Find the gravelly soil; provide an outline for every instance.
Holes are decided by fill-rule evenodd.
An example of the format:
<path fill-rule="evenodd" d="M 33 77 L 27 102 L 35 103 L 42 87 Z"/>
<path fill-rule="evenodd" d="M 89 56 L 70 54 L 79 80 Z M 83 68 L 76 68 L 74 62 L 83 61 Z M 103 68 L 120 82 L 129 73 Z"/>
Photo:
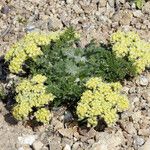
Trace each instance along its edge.
<path fill-rule="evenodd" d="M 150 72 L 146 71 L 142 75 L 131 81 L 126 81 L 124 84 L 124 91 L 130 99 L 131 107 L 128 112 L 124 112 L 121 116 L 121 118 L 113 128 L 106 128 L 102 131 L 96 131 L 93 129 L 79 128 L 75 120 L 73 120 L 72 114 L 63 107 L 54 110 L 55 115 L 50 125 L 37 127 L 33 130 L 29 125 L 16 122 L 6 108 L 4 103 L 0 102 L 0 144 L 1 150 L 28 150 L 32 149 L 39 150 L 62 150 L 60 149 L 69 150 L 114 150 L 149 150 L 150 140 Z M 119 29 L 128 31 L 129 30 L 137 31 L 143 39 L 150 41 L 150 2 L 146 3 L 142 10 L 136 10 L 134 4 L 130 4 L 124 0 L 113 1 L 113 0 L 55 0 L 0 0 L 0 55 L 4 54 L 10 47 L 14 43 L 24 35 L 25 33 L 37 30 L 50 31 L 60 29 L 72 25 L 81 35 L 81 43 L 83 47 L 93 38 L 106 44 L 111 33 Z M 69 122 L 64 124 L 66 117 Z"/>

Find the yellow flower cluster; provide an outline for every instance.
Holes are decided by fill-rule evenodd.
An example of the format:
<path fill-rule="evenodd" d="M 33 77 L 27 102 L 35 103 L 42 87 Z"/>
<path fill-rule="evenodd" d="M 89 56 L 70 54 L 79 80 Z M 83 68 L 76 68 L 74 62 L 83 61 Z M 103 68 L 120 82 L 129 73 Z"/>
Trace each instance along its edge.
<path fill-rule="evenodd" d="M 45 108 L 42 108 L 40 109 L 36 112 L 34 114 L 36 118 L 37 121 L 40 122 L 45 123 L 43 124 L 48 124 L 50 119 L 52 118 L 52 115 L 50 111 Z"/>
<path fill-rule="evenodd" d="M 46 79 L 46 77 L 39 74 L 39 75 L 34 76 L 32 79 L 25 79 L 20 82 L 16 88 L 16 94 L 17 92 L 16 99 L 17 104 L 13 109 L 13 114 L 16 119 L 21 120 L 27 118 L 30 112 L 31 114 L 32 110 L 33 107 L 38 109 L 39 108 L 44 106 L 54 99 L 55 98 L 53 94 L 49 93 L 46 93 L 46 88 L 44 85 L 44 83 Z M 41 113 L 38 113 L 38 117 L 39 115 Z M 47 117 L 45 121 L 47 122 Z M 44 112 L 46 111 L 41 111 Z"/>
<path fill-rule="evenodd" d="M 127 61 L 131 62 L 133 66 L 130 67 L 132 68 L 131 73 L 134 75 L 142 73 L 142 70 L 143 72 L 146 66 L 147 68 L 150 64 L 150 43 L 147 42 L 140 39 L 140 37 L 134 32 L 129 32 L 125 33 L 125 32 L 118 31 L 118 32 L 112 34 L 111 38 L 112 48 L 113 51 L 117 57 L 120 57 L 124 59 L 127 59 Z"/>
<path fill-rule="evenodd" d="M 88 126 L 96 126 L 98 122 L 98 117 L 102 117 L 108 125 L 109 126 L 110 126 L 116 122 L 118 118 L 117 112 L 121 112 L 127 110 L 129 106 L 129 103 L 128 98 L 120 94 L 120 91 L 122 87 L 119 83 L 104 83 L 101 78 L 96 77 L 88 80 L 86 84 L 87 89 L 82 95 L 77 107 L 77 114 L 80 120 L 87 118 Z"/>
<path fill-rule="evenodd" d="M 48 45 L 49 44 L 51 40 L 56 40 L 62 32 L 60 31 L 56 31 L 58 32 L 52 32 L 48 34 L 33 32 L 32 32 L 28 34 L 22 39 L 20 41 L 13 45 L 11 49 L 6 53 L 5 58 L 6 61 L 10 61 L 10 63 L 9 68 L 12 73 L 16 73 L 23 72 L 22 66 L 26 60 L 30 58 L 34 59 L 38 56 L 42 55 L 43 53 L 40 47 L 44 45 Z"/>

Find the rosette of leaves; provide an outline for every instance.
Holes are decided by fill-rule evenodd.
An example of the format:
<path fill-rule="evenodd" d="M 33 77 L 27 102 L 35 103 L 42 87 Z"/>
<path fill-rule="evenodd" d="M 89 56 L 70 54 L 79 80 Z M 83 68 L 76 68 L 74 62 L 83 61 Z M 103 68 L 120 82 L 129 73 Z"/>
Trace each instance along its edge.
<path fill-rule="evenodd" d="M 134 4 L 135 3 L 137 8 L 140 9 L 142 9 L 143 5 L 144 7 L 145 1 L 146 0 L 134 0 Z"/>
<path fill-rule="evenodd" d="M 118 114 L 116 113 L 121 112 L 127 110 L 129 106 L 129 103 L 128 98 L 120 94 L 121 87 L 120 83 L 107 83 L 103 82 L 101 78 L 95 77 L 96 78 L 91 78 L 87 81 L 86 86 L 87 90 L 84 91 L 79 102 L 78 103 L 77 110 L 77 114 L 79 118 L 79 120 L 87 120 L 88 126 L 95 126 L 98 124 L 99 118 L 103 118 L 107 124 L 109 126 L 113 125 L 118 119 Z"/>
<path fill-rule="evenodd" d="M 84 84 L 87 79 L 94 75 L 102 76 L 105 80 L 112 81 L 122 79 L 125 77 L 128 72 L 128 68 L 129 64 L 125 61 L 119 58 L 117 60 L 111 51 L 103 47 L 99 46 L 99 47 L 92 43 L 87 47 L 85 48 L 73 47 L 79 41 L 75 32 L 71 27 L 62 34 L 60 36 L 57 40 L 50 43 L 49 47 L 44 51 L 42 56 L 37 57 L 36 61 L 32 61 L 28 62 L 29 69 L 32 74 L 43 74 L 48 78 L 46 82 L 48 91 L 52 92 L 56 96 L 55 103 L 57 105 L 63 102 L 71 101 L 73 102 L 79 100 L 80 96 L 84 89 Z"/>
<path fill-rule="evenodd" d="M 35 118 L 36 116 L 37 121 L 44 123 L 48 123 L 51 118 L 51 114 L 49 110 L 44 106 L 46 106 L 51 102 L 53 101 L 54 97 L 54 95 L 46 92 L 46 87 L 44 84 L 47 78 L 46 77 L 39 74 L 30 79 L 24 79 L 17 85 L 16 90 L 17 95 L 16 96 L 16 104 L 13 109 L 12 113 L 17 120 L 26 120 L 30 118 L 34 114 Z"/>

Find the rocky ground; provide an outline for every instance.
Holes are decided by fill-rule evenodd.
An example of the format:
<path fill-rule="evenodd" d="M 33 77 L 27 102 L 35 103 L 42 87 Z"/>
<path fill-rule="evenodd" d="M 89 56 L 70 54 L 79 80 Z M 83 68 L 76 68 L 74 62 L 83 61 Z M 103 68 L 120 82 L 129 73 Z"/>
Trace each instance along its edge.
<path fill-rule="evenodd" d="M 129 111 L 123 113 L 120 117 L 120 119 L 114 127 L 110 128 L 106 128 L 102 127 L 96 130 L 92 129 L 82 128 L 78 126 L 71 113 L 64 107 L 53 109 L 54 115 L 51 125 L 37 127 L 33 129 L 27 124 L 17 123 L 9 113 L 4 104 L 0 101 L 0 144 L 1 150 L 62 150 L 60 149 L 67 150 L 150 150 L 150 72 L 148 71 L 137 78 L 130 81 L 124 82 L 124 87 L 123 91 L 128 95 L 131 105 Z M 150 41 L 150 0 L 146 3 L 142 10 L 135 9 L 135 5 L 124 0 L 56 0 L 0 0 L 0 55 L 4 54 L 8 50 L 10 46 L 23 36 L 27 32 L 42 30 L 46 32 L 49 31 L 61 29 L 72 25 L 81 35 L 81 45 L 84 46 L 92 39 L 106 43 L 108 40 L 111 33 L 119 29 L 128 31 L 129 30 L 137 31 L 143 39 Z"/>

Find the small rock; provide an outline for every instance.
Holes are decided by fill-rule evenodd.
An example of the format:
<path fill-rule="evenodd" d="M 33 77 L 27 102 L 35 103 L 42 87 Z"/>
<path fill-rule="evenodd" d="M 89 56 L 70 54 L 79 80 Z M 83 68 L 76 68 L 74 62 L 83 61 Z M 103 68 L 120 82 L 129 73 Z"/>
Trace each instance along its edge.
<path fill-rule="evenodd" d="M 79 5 L 75 4 L 72 8 L 75 12 L 75 13 L 79 14 L 84 12 L 83 11 L 81 7 Z"/>
<path fill-rule="evenodd" d="M 142 95 L 142 97 L 146 100 L 148 101 L 146 102 L 150 102 L 150 89 L 146 89 L 146 90 Z"/>
<path fill-rule="evenodd" d="M 139 83 L 139 84 L 143 86 L 147 86 L 148 84 L 148 79 L 144 76 L 140 76 Z"/>
<path fill-rule="evenodd" d="M 101 7 L 105 7 L 107 3 L 107 0 L 100 0 L 99 3 L 100 8 Z"/>
<path fill-rule="evenodd" d="M 142 14 L 141 10 L 135 10 L 137 11 L 133 11 L 133 16 L 139 18 L 143 16 L 143 12 Z"/>
<path fill-rule="evenodd" d="M 122 91 L 124 94 L 128 94 L 129 90 L 129 87 L 125 86 L 126 87 L 123 87 Z"/>
<path fill-rule="evenodd" d="M 1 12 L 4 14 L 8 14 L 10 9 L 9 6 L 6 5 L 2 7 Z"/>
<path fill-rule="evenodd" d="M 134 138 L 134 144 L 138 146 L 139 146 L 143 145 L 145 141 L 142 137 L 138 136 L 137 136 L 135 137 Z"/>
<path fill-rule="evenodd" d="M 79 148 L 80 146 L 81 148 L 83 144 L 81 143 L 83 142 L 77 142 L 73 144 L 72 149 L 73 150 L 78 150 Z"/>
<path fill-rule="evenodd" d="M 100 143 L 95 143 L 91 146 L 93 147 L 89 150 L 108 150 L 108 148 L 106 144 Z"/>
<path fill-rule="evenodd" d="M 136 123 L 141 120 L 142 116 L 143 117 L 141 113 L 141 111 L 136 111 L 138 112 L 134 112 L 132 115 L 133 122 L 137 122 Z"/>
<path fill-rule="evenodd" d="M 93 144 L 92 148 L 93 147 L 95 148 L 94 150 L 102 150 L 100 149 L 104 150 L 102 149 L 106 150 L 109 149 L 107 150 L 112 150 L 119 146 L 123 141 L 124 137 L 123 136 L 122 131 L 118 131 L 118 132 L 114 134 L 110 134 L 105 132 L 98 133 L 96 136 L 96 140 L 98 140 L 98 142 Z M 92 150 L 94 149 L 90 149 Z"/>
<path fill-rule="evenodd" d="M 136 29 L 141 29 L 141 22 L 140 24 L 139 22 L 135 24 Z"/>
<path fill-rule="evenodd" d="M 150 14 L 150 1 L 146 3 L 145 4 L 142 9 L 143 12 L 149 14 Z"/>
<path fill-rule="evenodd" d="M 114 14 L 112 17 L 112 21 L 117 22 L 118 22 L 122 25 L 130 25 L 131 20 L 132 22 L 133 16 L 133 15 L 131 11 L 127 10 L 120 10 L 119 12 Z"/>
<path fill-rule="evenodd" d="M 147 129 L 139 129 L 138 134 L 142 136 L 149 136 L 150 134 L 150 129 L 149 128 Z"/>
<path fill-rule="evenodd" d="M 62 144 L 59 142 L 61 141 L 53 140 L 49 143 L 49 149 L 52 150 L 62 150 Z"/>
<path fill-rule="evenodd" d="M 136 87 L 132 87 L 129 89 L 129 93 L 131 93 L 129 94 L 136 93 Z"/>
<path fill-rule="evenodd" d="M 43 1 L 45 0 L 28 0 L 33 3 L 38 3 L 38 4 L 42 2 Z"/>
<path fill-rule="evenodd" d="M 64 122 L 68 122 L 73 120 L 74 119 L 72 113 L 70 111 L 66 111 L 64 115 Z"/>
<path fill-rule="evenodd" d="M 108 0 L 108 4 L 112 7 L 114 8 L 115 4 L 115 1 L 113 0 Z"/>
<path fill-rule="evenodd" d="M 150 137 L 145 143 L 139 150 L 150 150 Z"/>
<path fill-rule="evenodd" d="M 61 143 L 61 144 L 65 146 L 66 144 L 71 145 L 73 145 L 73 140 L 65 137 L 63 137 Z"/>
<path fill-rule="evenodd" d="M 29 145 L 23 145 L 23 146 L 18 148 L 18 150 L 32 150 Z"/>
<path fill-rule="evenodd" d="M 84 11 L 84 13 L 89 14 L 91 14 L 95 9 L 96 11 L 96 5 L 88 5 L 84 6 L 84 4 L 82 7 Z"/>
<path fill-rule="evenodd" d="M 137 133 L 137 132 L 132 122 L 129 122 L 126 126 L 126 130 L 129 134 L 133 135 L 136 135 Z"/>
<path fill-rule="evenodd" d="M 61 19 L 60 21 L 59 19 L 55 17 L 51 17 L 48 22 L 48 28 L 49 30 L 53 29 L 58 30 L 56 29 L 61 29 L 63 26 L 62 21 L 61 23 Z"/>
<path fill-rule="evenodd" d="M 33 31 L 36 27 L 33 25 L 29 24 L 28 26 L 27 24 L 26 31 L 29 32 Z"/>
<path fill-rule="evenodd" d="M 71 149 L 70 145 L 66 144 L 63 150 L 71 150 Z"/>
<path fill-rule="evenodd" d="M 143 23 L 144 24 L 148 26 L 149 26 L 150 22 L 149 20 L 144 20 Z"/>
<path fill-rule="evenodd" d="M 33 146 L 33 149 L 36 150 L 41 150 L 43 146 L 43 143 L 40 141 L 35 141 L 32 146 Z"/>
<path fill-rule="evenodd" d="M 74 0 L 66 0 L 66 3 L 69 4 L 73 4 Z"/>
<path fill-rule="evenodd" d="M 19 140 L 20 144 L 25 145 L 23 144 L 32 145 L 37 138 L 37 135 L 23 135 L 22 137 L 18 137 L 18 142 Z"/>
<path fill-rule="evenodd" d="M 94 139 L 90 139 L 86 142 L 88 142 L 89 145 L 90 143 L 90 145 L 94 143 L 95 142 Z"/>
<path fill-rule="evenodd" d="M 131 12 L 132 11 L 126 11 L 128 10 L 124 11 L 121 13 L 121 18 L 123 19 L 120 20 L 120 24 L 123 25 L 129 25 L 132 20 L 133 16 Z"/>
<path fill-rule="evenodd" d="M 54 118 L 52 119 L 52 123 L 54 126 L 54 130 L 56 131 L 60 129 L 64 128 L 64 124 L 60 121 Z"/>
<path fill-rule="evenodd" d="M 127 1 L 125 0 L 117 0 L 116 3 L 118 3 L 119 5 L 119 3 L 123 4 Z"/>
<path fill-rule="evenodd" d="M 68 138 L 72 138 L 73 136 L 73 129 L 69 128 L 70 129 L 59 129 L 58 132 L 63 136 Z"/>

